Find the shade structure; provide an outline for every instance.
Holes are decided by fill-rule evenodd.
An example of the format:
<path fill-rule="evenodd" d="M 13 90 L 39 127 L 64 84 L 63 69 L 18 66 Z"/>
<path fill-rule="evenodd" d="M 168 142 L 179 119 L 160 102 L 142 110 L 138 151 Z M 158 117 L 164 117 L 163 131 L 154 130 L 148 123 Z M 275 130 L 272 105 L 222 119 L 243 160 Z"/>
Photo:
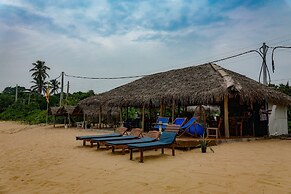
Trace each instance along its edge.
<path fill-rule="evenodd" d="M 291 98 L 288 96 L 270 87 L 264 85 L 256 81 L 238 73 L 226 69 L 216 64 L 207 63 L 207 64 L 172 70 L 160 73 L 149 75 L 103 93 L 94 96 L 79 102 L 91 106 L 107 106 L 111 107 L 115 106 L 124 107 L 128 106 L 137 107 L 150 106 L 159 107 L 161 102 L 171 104 L 173 100 L 182 105 L 205 105 L 221 103 L 227 95 L 239 95 L 243 101 L 247 101 L 251 103 L 256 102 L 262 102 L 266 101 L 284 105 L 291 105 Z"/>

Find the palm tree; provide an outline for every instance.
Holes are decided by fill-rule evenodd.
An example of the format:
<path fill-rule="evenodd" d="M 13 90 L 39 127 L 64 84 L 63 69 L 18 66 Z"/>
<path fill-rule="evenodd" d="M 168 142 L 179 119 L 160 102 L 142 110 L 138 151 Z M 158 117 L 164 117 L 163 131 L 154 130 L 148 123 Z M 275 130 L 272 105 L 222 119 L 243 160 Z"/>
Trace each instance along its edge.
<path fill-rule="evenodd" d="M 44 61 L 37 60 L 36 63 L 32 63 L 33 67 L 34 66 L 31 70 L 30 68 L 30 72 L 33 72 L 32 75 L 33 80 L 32 83 L 36 84 L 30 88 L 34 91 L 37 91 L 40 95 L 46 89 L 45 86 L 45 79 L 49 77 L 47 70 L 50 70 L 50 68 L 46 66 Z"/>
<path fill-rule="evenodd" d="M 51 89 L 50 94 L 54 94 L 55 95 L 58 91 L 60 88 L 60 82 L 58 80 L 54 79 L 52 80 L 50 80 L 50 85 Z"/>

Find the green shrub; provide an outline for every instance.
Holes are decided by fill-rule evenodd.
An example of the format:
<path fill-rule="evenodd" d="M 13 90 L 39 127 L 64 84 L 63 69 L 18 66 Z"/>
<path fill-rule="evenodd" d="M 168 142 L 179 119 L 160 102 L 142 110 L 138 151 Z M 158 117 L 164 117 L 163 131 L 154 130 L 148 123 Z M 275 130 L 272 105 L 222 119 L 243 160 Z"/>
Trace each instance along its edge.
<path fill-rule="evenodd" d="M 3 120 L 22 121 L 29 124 L 33 124 L 46 123 L 47 110 L 39 110 L 39 108 L 38 104 L 34 103 L 28 104 L 30 105 L 25 105 L 21 103 L 16 103 L 18 104 L 14 104 L 9 107 L 3 112 L 0 115 L 0 119 Z M 49 116 L 48 119 L 49 122 L 51 122 L 53 117 Z"/>

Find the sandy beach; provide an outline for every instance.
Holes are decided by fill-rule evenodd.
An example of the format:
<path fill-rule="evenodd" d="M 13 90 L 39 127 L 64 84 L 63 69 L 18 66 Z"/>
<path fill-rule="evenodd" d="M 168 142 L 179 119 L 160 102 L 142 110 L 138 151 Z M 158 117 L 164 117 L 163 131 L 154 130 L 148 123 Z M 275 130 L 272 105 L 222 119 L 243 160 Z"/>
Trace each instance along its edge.
<path fill-rule="evenodd" d="M 123 193 L 254 193 L 258 194 L 275 193 L 291 193 L 291 141 L 278 139 L 225 143 L 213 147 L 215 153 L 209 152 L 203 155 L 198 148 L 188 151 L 176 150 L 176 156 L 171 156 L 171 150 L 165 150 L 165 155 L 161 155 L 160 151 L 145 151 L 144 156 L 145 163 L 138 163 L 139 154 L 134 152 L 134 161 L 129 160 L 129 154 L 122 155 L 119 151 L 115 153 L 105 150 L 97 150 L 88 146 L 82 146 L 82 141 L 76 141 L 74 136 L 96 134 L 99 130 L 88 130 L 73 128 L 68 128 L 37 125 L 32 126 L 19 124 L 14 122 L 0 122 L 0 193 Z M 104 129 L 98 133 L 105 133 Z"/>

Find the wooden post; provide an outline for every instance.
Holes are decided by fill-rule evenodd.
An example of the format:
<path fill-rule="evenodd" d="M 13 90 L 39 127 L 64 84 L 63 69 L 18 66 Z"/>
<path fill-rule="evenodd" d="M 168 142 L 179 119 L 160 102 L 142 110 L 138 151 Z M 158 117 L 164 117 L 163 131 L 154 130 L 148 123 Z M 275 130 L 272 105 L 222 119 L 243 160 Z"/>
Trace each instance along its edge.
<path fill-rule="evenodd" d="M 122 112 L 122 107 L 120 107 L 120 124 L 121 128 L 123 125 Z"/>
<path fill-rule="evenodd" d="M 225 133 L 225 137 L 228 138 L 230 137 L 229 130 L 229 125 L 228 110 L 228 95 L 224 95 L 224 121 Z"/>
<path fill-rule="evenodd" d="M 162 117 L 163 115 L 163 100 L 161 98 L 160 103 L 160 107 L 159 116 Z"/>
<path fill-rule="evenodd" d="M 100 105 L 99 110 L 99 122 L 98 127 L 101 129 L 102 113 L 102 108 Z"/>
<path fill-rule="evenodd" d="M 71 125 L 70 113 L 69 115 L 68 113 L 68 127 L 72 126 Z"/>
<path fill-rule="evenodd" d="M 145 104 L 143 104 L 142 111 L 142 130 L 144 133 L 145 123 Z"/>
<path fill-rule="evenodd" d="M 173 97 L 172 99 L 172 123 L 174 121 L 175 117 L 175 102 Z"/>
<path fill-rule="evenodd" d="M 54 118 L 53 123 L 54 128 L 55 126 L 56 120 L 56 116 L 54 114 L 53 120 Z"/>
<path fill-rule="evenodd" d="M 86 121 L 86 115 L 87 114 L 83 113 L 83 128 L 86 129 L 87 128 Z"/>

